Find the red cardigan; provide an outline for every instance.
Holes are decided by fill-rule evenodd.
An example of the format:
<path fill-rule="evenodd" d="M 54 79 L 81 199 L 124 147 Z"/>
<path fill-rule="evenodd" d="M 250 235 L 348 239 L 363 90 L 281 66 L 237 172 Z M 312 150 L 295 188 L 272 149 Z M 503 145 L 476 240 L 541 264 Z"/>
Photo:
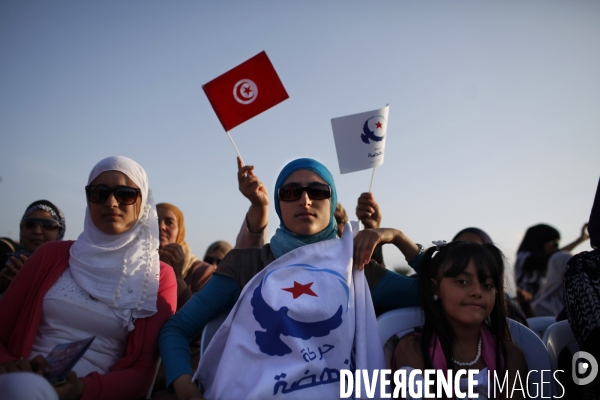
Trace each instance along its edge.
<path fill-rule="evenodd" d="M 41 317 L 43 299 L 47 292 L 68 266 L 71 241 L 49 242 L 40 247 L 27 261 L 0 300 L 0 364 L 16 360 L 20 357 L 28 358 L 32 348 Z M 175 313 L 177 302 L 177 285 L 173 269 L 167 264 L 160 262 L 160 278 L 157 305 L 158 312 L 150 317 L 136 320 L 134 329 L 129 335 L 126 353 L 116 361 L 110 372 L 103 374 L 93 372 L 82 378 L 85 384 L 81 399 L 130 399 L 139 398 L 145 395 L 153 379 L 158 359 L 158 350 L 157 341 L 161 326 Z"/>

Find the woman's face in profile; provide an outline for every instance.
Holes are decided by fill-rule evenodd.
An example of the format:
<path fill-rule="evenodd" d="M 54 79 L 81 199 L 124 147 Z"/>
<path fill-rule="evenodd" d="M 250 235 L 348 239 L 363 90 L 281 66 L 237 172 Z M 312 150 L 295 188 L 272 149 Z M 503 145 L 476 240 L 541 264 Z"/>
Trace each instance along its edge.
<path fill-rule="evenodd" d="M 300 199 L 292 201 L 279 201 L 279 204 L 284 225 L 294 233 L 302 235 L 310 235 L 315 234 L 323 230 L 329 225 L 331 216 L 331 199 L 317 200 L 310 199 L 306 191 L 302 191 Z M 314 183 L 327 184 L 320 176 L 313 172 L 308 170 L 297 170 L 290 175 L 283 185 L 294 184 L 302 187 L 306 187 Z"/>
<path fill-rule="evenodd" d="M 31 252 L 33 252 L 45 242 L 57 240 L 59 232 L 59 227 L 49 212 L 39 209 L 32 212 L 25 221 L 21 224 L 20 231 L 20 244 L 26 249 Z M 53 226 L 43 224 L 41 220 L 48 220 L 54 224 Z"/>
<path fill-rule="evenodd" d="M 137 198 L 134 204 L 128 205 L 119 203 L 116 198 L 113 191 L 103 203 L 94 203 L 88 200 L 88 207 L 92 221 L 99 230 L 106 234 L 119 234 L 125 232 L 134 226 L 138 218 L 141 207 L 141 195 L 138 194 Z M 89 185 L 104 185 L 112 189 L 119 187 L 129 187 L 139 189 L 138 187 L 131 179 L 121 172 L 117 171 L 105 171 L 93 180 Z"/>

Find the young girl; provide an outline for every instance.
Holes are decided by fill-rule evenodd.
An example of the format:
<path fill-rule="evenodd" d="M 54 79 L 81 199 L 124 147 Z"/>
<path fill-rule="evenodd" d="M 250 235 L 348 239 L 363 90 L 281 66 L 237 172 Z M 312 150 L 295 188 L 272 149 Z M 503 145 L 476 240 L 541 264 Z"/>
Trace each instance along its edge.
<path fill-rule="evenodd" d="M 437 369 L 456 372 L 462 369 L 475 369 L 480 371 L 474 379 L 479 382 L 475 391 L 480 399 L 487 398 L 488 369 L 490 373 L 490 384 L 493 384 L 494 370 L 501 383 L 507 371 L 509 385 L 511 389 L 518 370 L 523 382 L 527 375 L 527 368 L 524 355 L 520 348 L 511 341 L 506 321 L 503 284 L 504 258 L 499 249 L 490 244 L 479 244 L 459 241 L 427 249 L 420 267 L 419 294 L 425 317 L 425 324 L 420 330 L 401 339 L 395 351 L 391 366 L 406 370 L 407 382 L 411 369 Z M 467 379 L 461 379 L 461 391 L 466 393 Z M 523 392 L 515 391 L 512 398 L 522 398 Z M 506 386 L 500 396 L 507 397 Z M 428 389 L 433 393 L 437 393 L 437 387 Z M 496 397 L 491 386 L 491 398 Z"/>

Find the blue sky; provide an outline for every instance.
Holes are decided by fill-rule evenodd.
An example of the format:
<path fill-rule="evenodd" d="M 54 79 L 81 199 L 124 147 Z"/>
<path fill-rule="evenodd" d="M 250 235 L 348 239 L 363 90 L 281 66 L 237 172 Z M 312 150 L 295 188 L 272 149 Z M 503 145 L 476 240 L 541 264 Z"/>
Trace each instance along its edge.
<path fill-rule="evenodd" d="M 369 189 L 370 170 L 340 176 L 329 119 L 390 105 L 385 163 L 376 172 L 372 191 L 384 210 L 383 225 L 401 229 L 418 243 L 450 238 L 467 225 L 485 229 L 511 260 L 527 227 L 545 221 L 560 230 L 564 244 L 576 238 L 589 215 L 600 171 L 600 40 L 600 2 L 590 1 L 499 2 L 347 1 L 160 2 L 156 1 L 51 2 L 7 1 L 0 2 L 0 130 L 2 149 L 0 160 L 0 235 L 18 238 L 18 222 L 27 204 L 43 197 L 57 204 L 67 216 L 67 239 L 76 239 L 82 229 L 85 206 L 84 187 L 93 164 L 109 155 L 126 155 L 146 168 L 155 199 L 176 204 L 185 212 L 188 243 L 200 257 L 211 242 L 222 239 L 233 242 L 248 204 L 237 190 L 235 154 L 200 86 L 265 49 L 291 98 L 231 131 L 241 153 L 272 192 L 279 169 L 295 157 L 313 157 L 325 163 L 335 175 L 340 201 L 351 211 L 360 193 Z M 397 249 L 385 248 L 388 267 L 406 264 Z M 270 235 L 279 223 L 271 206 Z M 590 249 L 587 242 L 575 251 Z"/>

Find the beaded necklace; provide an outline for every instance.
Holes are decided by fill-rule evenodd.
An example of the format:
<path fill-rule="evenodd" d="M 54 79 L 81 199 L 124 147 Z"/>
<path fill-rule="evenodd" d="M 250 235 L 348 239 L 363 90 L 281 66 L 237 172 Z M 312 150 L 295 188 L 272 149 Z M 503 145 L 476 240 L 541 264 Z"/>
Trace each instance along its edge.
<path fill-rule="evenodd" d="M 477 354 L 474 360 L 469 362 L 462 362 L 458 361 L 453 358 L 452 359 L 453 363 L 459 366 L 468 367 L 472 366 L 478 362 L 481 356 L 482 340 L 481 336 L 478 343 Z"/>

